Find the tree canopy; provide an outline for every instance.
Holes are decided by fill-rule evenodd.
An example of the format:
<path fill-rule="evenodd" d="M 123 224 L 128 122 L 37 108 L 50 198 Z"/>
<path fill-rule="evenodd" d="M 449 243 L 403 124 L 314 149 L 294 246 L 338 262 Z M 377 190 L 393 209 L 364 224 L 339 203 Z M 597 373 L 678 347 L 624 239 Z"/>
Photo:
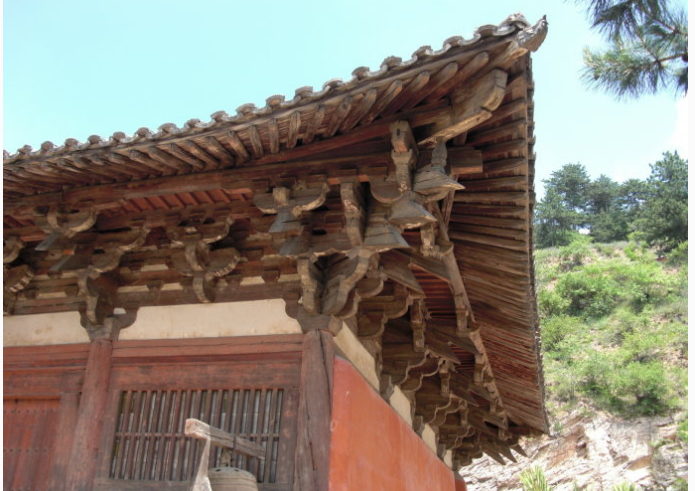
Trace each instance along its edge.
<path fill-rule="evenodd" d="M 543 181 L 546 187 L 545 197 L 540 201 L 535 211 L 535 238 L 537 247 L 541 248 L 567 245 L 578 231 L 587 233 L 598 242 L 610 242 L 624 240 L 630 235 L 664 251 L 670 250 L 687 240 L 687 190 L 688 162 L 680 157 L 677 152 L 666 152 L 661 160 L 651 165 L 651 175 L 647 180 L 631 179 L 619 184 L 603 174 L 592 181 L 583 165 L 576 163 L 571 163 L 552 173 L 550 178 Z"/>
<path fill-rule="evenodd" d="M 620 98 L 633 98 L 666 90 L 672 90 L 679 95 L 688 91 L 688 17 L 684 8 L 671 5 L 668 0 L 577 0 L 577 3 L 585 4 L 593 27 L 605 35 L 609 46 L 603 51 L 593 51 L 587 48 L 584 53 L 585 69 L 582 76 L 587 85 L 606 90 Z"/>
<path fill-rule="evenodd" d="M 677 152 L 673 153 L 667 152 L 661 160 L 651 165 L 651 174 L 646 184 L 646 188 L 644 205 L 634 223 L 635 228 L 638 233 L 637 237 L 666 251 L 673 249 L 680 243 L 688 240 L 688 162 L 680 157 Z"/>

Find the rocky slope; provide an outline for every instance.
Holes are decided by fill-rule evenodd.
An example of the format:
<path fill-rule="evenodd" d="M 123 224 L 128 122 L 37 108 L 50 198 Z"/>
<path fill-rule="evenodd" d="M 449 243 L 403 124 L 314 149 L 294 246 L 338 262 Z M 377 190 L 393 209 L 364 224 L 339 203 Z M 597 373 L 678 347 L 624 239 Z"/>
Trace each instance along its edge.
<path fill-rule="evenodd" d="M 574 490 L 575 482 L 579 489 L 595 491 L 609 490 L 613 485 L 628 482 L 637 484 L 644 491 L 678 490 L 687 489 L 687 445 L 678 439 L 676 419 L 669 417 L 622 420 L 602 414 L 587 415 L 587 411 L 578 410 L 563 418 L 556 426 L 559 430 L 557 435 L 528 440 L 523 445 L 528 457 L 518 456 L 518 462 L 502 466 L 486 456 L 462 470 L 469 491 L 500 491 L 521 489 L 519 474 L 528 467 L 539 466 L 544 470 L 549 484 L 556 491 Z"/>

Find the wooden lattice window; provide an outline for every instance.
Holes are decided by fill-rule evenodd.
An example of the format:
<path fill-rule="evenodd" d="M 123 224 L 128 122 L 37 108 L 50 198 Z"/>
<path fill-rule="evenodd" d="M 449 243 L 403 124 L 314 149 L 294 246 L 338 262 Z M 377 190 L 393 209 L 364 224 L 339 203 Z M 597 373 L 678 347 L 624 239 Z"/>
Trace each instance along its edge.
<path fill-rule="evenodd" d="M 120 392 L 118 409 L 116 413 L 113 446 L 110 457 L 109 478 L 120 480 L 159 481 L 187 481 L 192 478 L 199 461 L 202 444 L 184 435 L 184 423 L 187 418 L 195 418 L 216 427 L 258 443 L 266 449 L 265 461 L 232 454 L 232 462 L 223 462 L 225 456 L 215 447 L 210 459 L 211 467 L 230 465 L 245 469 L 255 474 L 260 483 L 276 483 L 283 411 L 286 400 L 285 391 L 280 388 L 258 389 L 237 389 L 193 390 L 125 390 Z"/>

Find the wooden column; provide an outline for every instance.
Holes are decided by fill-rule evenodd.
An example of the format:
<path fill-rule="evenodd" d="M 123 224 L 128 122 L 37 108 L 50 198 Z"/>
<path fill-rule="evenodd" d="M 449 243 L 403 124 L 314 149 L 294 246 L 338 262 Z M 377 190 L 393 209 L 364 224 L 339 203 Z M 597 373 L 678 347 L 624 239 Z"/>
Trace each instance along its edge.
<path fill-rule="evenodd" d="M 335 347 L 332 334 L 321 330 L 310 330 L 304 335 L 300 385 L 300 398 L 298 411 L 297 436 L 297 447 L 295 455 L 295 466 L 293 491 L 327 491 L 329 472 L 333 377 L 333 367 L 335 352 Z"/>
<path fill-rule="evenodd" d="M 59 409 L 56 431 L 56 437 L 53 450 L 53 456 L 51 464 L 51 478 L 48 489 L 55 491 L 66 491 L 65 483 L 70 470 L 70 455 L 75 432 L 79 405 L 79 393 L 75 392 L 66 392 L 61 395 Z"/>
<path fill-rule="evenodd" d="M 104 411 L 105 411 L 111 371 L 112 339 L 98 339 L 91 342 L 76 424 L 65 488 L 72 491 L 91 491 L 95 475 Z"/>

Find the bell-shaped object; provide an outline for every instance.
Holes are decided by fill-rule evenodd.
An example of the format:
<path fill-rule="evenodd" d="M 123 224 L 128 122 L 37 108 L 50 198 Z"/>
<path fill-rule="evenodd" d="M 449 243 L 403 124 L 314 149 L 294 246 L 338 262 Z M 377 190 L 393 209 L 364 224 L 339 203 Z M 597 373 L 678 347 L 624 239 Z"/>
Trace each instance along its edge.
<path fill-rule="evenodd" d="M 209 469 L 208 476 L 212 491 L 258 491 L 256 477 L 251 473 L 235 467 L 218 467 Z"/>
<path fill-rule="evenodd" d="M 389 223 L 386 217 L 387 210 L 386 206 L 374 202 L 373 208 L 370 212 L 369 221 L 365 231 L 364 246 L 377 252 L 389 250 L 395 248 L 407 248 L 409 246 L 398 229 Z"/>
<path fill-rule="evenodd" d="M 437 221 L 435 217 L 431 214 L 420 204 L 415 199 L 415 194 L 411 191 L 406 191 L 400 199 L 391 205 L 389 216 L 388 218 L 389 222 L 404 229 L 408 229 L 417 228 Z"/>

